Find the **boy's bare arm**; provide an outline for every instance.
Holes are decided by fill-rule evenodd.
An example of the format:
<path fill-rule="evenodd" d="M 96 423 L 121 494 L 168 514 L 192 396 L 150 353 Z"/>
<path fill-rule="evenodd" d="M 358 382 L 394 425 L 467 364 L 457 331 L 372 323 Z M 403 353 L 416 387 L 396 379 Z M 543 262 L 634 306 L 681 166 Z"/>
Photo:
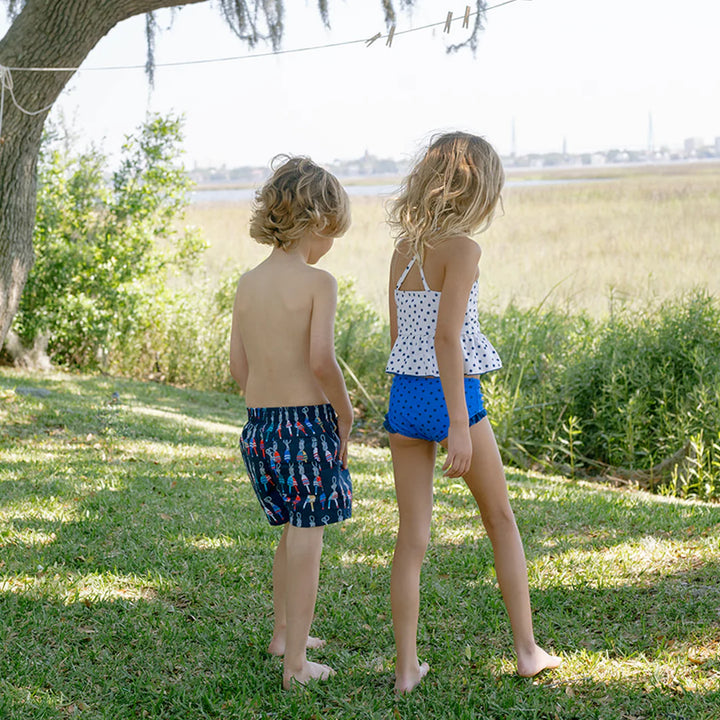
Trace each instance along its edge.
<path fill-rule="evenodd" d="M 248 378 L 248 364 L 241 333 L 239 326 L 239 293 L 239 288 L 235 300 L 233 311 L 230 346 L 230 359 L 229 363 L 231 376 L 238 384 L 243 392 L 245 392 Z"/>
<path fill-rule="evenodd" d="M 347 391 L 343 375 L 335 356 L 334 345 L 334 324 L 337 302 L 337 283 L 334 277 L 328 273 L 320 270 L 314 292 L 310 330 L 310 366 L 322 389 L 337 414 L 341 444 L 340 453 L 343 467 L 347 467 L 347 443 L 353 420 L 353 411 Z"/>

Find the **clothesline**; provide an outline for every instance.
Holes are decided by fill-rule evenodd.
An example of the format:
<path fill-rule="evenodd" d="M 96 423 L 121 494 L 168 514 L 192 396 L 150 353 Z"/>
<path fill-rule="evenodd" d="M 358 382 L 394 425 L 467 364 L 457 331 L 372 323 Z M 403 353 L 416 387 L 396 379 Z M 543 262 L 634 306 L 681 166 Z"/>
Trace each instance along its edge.
<path fill-rule="evenodd" d="M 188 65 L 207 64 L 262 58 L 287 54 L 300 53 L 360 44 L 372 45 L 376 40 L 385 39 L 393 39 L 399 36 L 443 26 L 449 31 L 449 26 L 457 22 L 462 22 L 467 26 L 468 19 L 478 15 L 478 11 L 473 11 L 467 6 L 465 12 L 457 16 L 452 13 L 448 13 L 448 17 L 441 21 L 403 30 L 396 30 L 394 25 L 387 34 L 378 33 L 370 38 L 362 38 L 332 43 L 259 53 L 217 58 L 210 58 L 162 63 L 158 63 L 155 67 L 176 67 Z M 145 65 L 81 67 L 5 67 L 5 69 L 14 72 L 64 72 L 128 70 L 145 69 Z M 503 0 L 505 1 L 485 8 L 483 12 L 487 12 L 519 1 L 521 0 Z"/>
<path fill-rule="evenodd" d="M 464 29 L 468 27 L 470 18 L 500 7 L 518 2 L 520 0 L 504 0 L 504 1 L 485 8 L 481 11 L 472 11 L 470 6 L 466 6 L 464 13 L 455 17 L 453 12 L 448 12 L 445 20 L 409 29 L 397 31 L 394 24 L 386 34 L 379 32 L 372 37 L 298 48 L 219 58 L 213 58 L 162 63 L 158 63 L 156 67 L 160 68 L 177 67 L 255 59 L 288 54 L 307 52 L 354 45 L 362 43 L 369 47 L 379 40 L 386 39 L 386 47 L 391 47 L 394 39 L 407 34 L 444 26 L 444 32 L 449 32 L 454 23 L 462 21 Z M 0 64 L 0 137 L 2 132 L 2 122 L 6 90 L 14 106 L 22 113 L 28 115 L 38 115 L 50 109 L 54 102 L 38 110 L 28 110 L 19 104 L 14 93 L 12 72 L 67 72 L 132 70 L 145 69 L 145 65 L 82 67 L 13 67 Z"/>

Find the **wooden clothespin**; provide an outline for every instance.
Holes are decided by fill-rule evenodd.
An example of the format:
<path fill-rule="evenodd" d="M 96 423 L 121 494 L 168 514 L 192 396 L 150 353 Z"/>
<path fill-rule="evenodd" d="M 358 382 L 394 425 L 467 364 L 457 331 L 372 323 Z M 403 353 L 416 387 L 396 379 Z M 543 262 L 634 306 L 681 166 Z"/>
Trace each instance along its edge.
<path fill-rule="evenodd" d="M 447 17 L 443 32 L 450 33 L 453 14 L 453 12 L 449 10 Z"/>
<path fill-rule="evenodd" d="M 387 47 L 391 47 L 393 39 L 395 32 L 396 26 L 397 25 L 393 24 L 390 30 L 386 41 L 386 45 Z"/>
<path fill-rule="evenodd" d="M 471 8 L 470 6 L 466 6 L 465 13 L 463 21 L 463 28 L 469 28 L 469 24 L 470 18 Z"/>
<path fill-rule="evenodd" d="M 381 37 L 382 34 L 379 32 L 372 37 L 366 40 L 366 47 L 368 47 Z"/>

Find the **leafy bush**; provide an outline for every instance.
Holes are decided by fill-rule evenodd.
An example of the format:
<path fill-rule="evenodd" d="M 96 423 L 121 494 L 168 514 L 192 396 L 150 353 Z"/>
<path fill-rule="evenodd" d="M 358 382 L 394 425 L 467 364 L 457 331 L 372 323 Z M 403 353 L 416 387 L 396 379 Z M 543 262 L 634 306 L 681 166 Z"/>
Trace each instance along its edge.
<path fill-rule="evenodd" d="M 586 349 L 592 336 L 592 321 L 585 315 L 570 315 L 555 308 L 522 310 L 510 305 L 503 314 L 482 313 L 480 320 L 482 329 L 497 349 L 503 362 L 503 369 L 483 377 L 483 389 L 498 441 L 507 458 L 524 457 L 535 458 L 542 451 L 549 452 L 557 441 L 558 430 L 566 414 L 568 401 L 563 382 L 564 373 Z"/>
<path fill-rule="evenodd" d="M 170 291 L 166 288 L 148 300 L 132 329 L 123 338 L 116 338 L 112 348 L 110 369 L 115 373 L 139 379 L 151 379 L 203 390 L 237 391 L 237 387 L 229 372 L 229 345 L 233 299 L 239 272 L 231 272 L 218 282 L 201 281 L 189 288 Z"/>
<path fill-rule="evenodd" d="M 92 367 L 104 358 L 115 340 L 131 331 L 155 293 L 161 293 L 168 271 L 190 267 L 206 246 L 197 232 L 190 229 L 176 230 L 188 200 L 189 179 L 180 164 L 181 120 L 152 117 L 124 144 L 121 164 L 109 184 L 105 179 L 107 159 L 95 149 L 73 155 L 53 145 L 52 136 L 46 137 L 38 169 L 38 206 L 34 238 L 36 262 L 30 273 L 13 327 L 25 345 L 32 345 L 38 336 L 49 336 L 48 350 L 54 363 L 72 367 Z"/>
<path fill-rule="evenodd" d="M 360 429 L 369 424 L 378 427 L 385 413 L 391 378 L 384 371 L 390 349 L 388 325 L 371 305 L 357 294 L 352 280 L 345 278 L 338 282 L 338 304 L 335 328 L 335 343 L 336 355 L 344 373 L 348 390 L 356 410 L 356 423 Z"/>
<path fill-rule="evenodd" d="M 601 474 L 606 472 L 656 490 L 706 498 L 720 498 L 720 304 L 703 290 L 633 316 L 626 312 L 603 321 L 593 321 L 582 315 L 565 315 L 556 310 L 519 311 L 511 306 L 503 315 L 482 317 L 484 328 L 502 356 L 506 368 L 486 378 L 483 386 L 504 458 L 522 465 L 534 463 L 572 474 Z"/>
<path fill-rule="evenodd" d="M 717 440 L 720 429 L 720 305 L 705 292 L 697 292 L 685 298 L 673 300 L 639 317 L 622 316 L 607 322 L 597 334 L 590 354 L 578 362 L 568 374 L 568 385 L 573 389 L 569 411 L 580 418 L 585 454 L 613 466 L 650 470 L 666 459 L 683 451 L 693 438 L 698 438 L 697 445 Z M 720 476 L 710 494 L 720 494 Z M 692 494 L 708 496 L 702 488 L 693 488 Z M 714 459 L 711 452 L 707 459 L 711 468 Z"/>

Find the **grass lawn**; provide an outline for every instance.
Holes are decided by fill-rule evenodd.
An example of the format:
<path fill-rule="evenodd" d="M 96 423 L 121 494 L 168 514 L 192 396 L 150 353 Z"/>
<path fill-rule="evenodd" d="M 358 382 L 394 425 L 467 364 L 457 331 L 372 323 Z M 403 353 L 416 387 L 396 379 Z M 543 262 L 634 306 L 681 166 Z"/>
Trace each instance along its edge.
<path fill-rule="evenodd" d="M 280 690 L 281 662 L 264 652 L 271 634 L 271 558 L 279 532 L 266 525 L 245 475 L 237 442 L 245 411 L 240 397 L 102 377 L 24 373 L 2 368 L 0 380 L 0 719 L 34 720 L 41 718 L 167 719 L 486 718 L 569 720 L 683 720 L 720 718 L 720 506 L 672 500 L 509 470 L 510 493 L 526 548 L 538 641 L 565 657 L 563 666 L 532 681 L 515 676 L 509 627 L 494 576 L 492 553 L 468 491 L 458 482 L 437 477 L 434 534 L 424 569 L 420 648 L 432 671 L 419 689 L 408 697 L 396 698 L 392 692 L 394 655 L 389 603 L 389 572 L 397 519 L 388 450 L 354 444 L 350 450 L 356 503 L 354 520 L 327 530 L 314 632 L 329 642 L 312 656 L 339 670 L 333 681 L 288 694 Z M 50 394 L 24 394 L 29 388 Z"/>

